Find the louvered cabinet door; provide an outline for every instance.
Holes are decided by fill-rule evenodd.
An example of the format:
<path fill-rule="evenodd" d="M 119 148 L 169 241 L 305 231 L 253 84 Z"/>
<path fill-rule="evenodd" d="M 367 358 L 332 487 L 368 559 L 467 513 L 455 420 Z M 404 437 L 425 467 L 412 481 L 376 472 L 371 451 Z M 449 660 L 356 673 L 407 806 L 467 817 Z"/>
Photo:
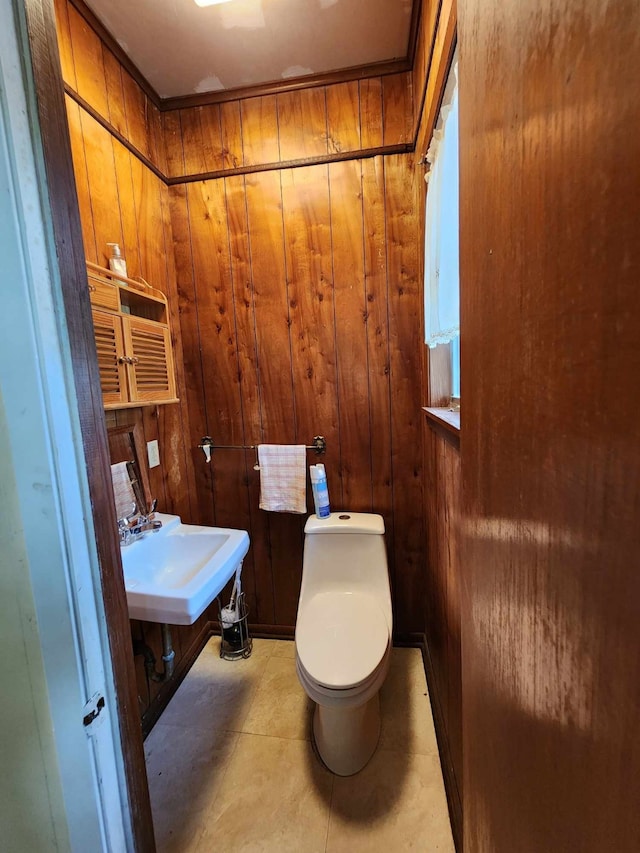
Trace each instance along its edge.
<path fill-rule="evenodd" d="M 124 404 L 128 402 L 128 393 L 126 371 L 123 361 L 125 354 L 125 348 L 120 317 L 116 315 L 93 309 L 93 318 L 98 360 L 99 372 L 104 405 L 113 407 L 118 404 Z"/>
<path fill-rule="evenodd" d="M 132 402 L 166 402 L 176 400 L 176 392 L 170 335 L 168 327 L 137 317 L 122 317 L 126 351 L 131 363 L 128 367 L 130 398 Z"/>

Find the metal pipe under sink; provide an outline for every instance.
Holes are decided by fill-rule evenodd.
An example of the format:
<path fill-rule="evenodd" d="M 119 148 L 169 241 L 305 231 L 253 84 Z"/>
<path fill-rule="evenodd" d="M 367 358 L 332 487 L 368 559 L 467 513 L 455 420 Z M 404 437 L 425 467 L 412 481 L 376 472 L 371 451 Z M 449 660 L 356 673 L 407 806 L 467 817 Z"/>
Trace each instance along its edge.
<path fill-rule="evenodd" d="M 175 662 L 175 651 L 172 646 L 172 640 L 170 626 L 165 623 L 161 623 L 161 628 L 163 651 L 162 655 L 163 667 L 163 671 L 159 673 L 156 669 L 156 658 L 151 648 L 145 643 L 139 640 L 135 640 L 133 644 L 134 656 L 141 655 L 144 657 L 144 662 L 145 672 L 148 678 L 154 682 L 163 683 L 169 680 L 173 674 Z"/>

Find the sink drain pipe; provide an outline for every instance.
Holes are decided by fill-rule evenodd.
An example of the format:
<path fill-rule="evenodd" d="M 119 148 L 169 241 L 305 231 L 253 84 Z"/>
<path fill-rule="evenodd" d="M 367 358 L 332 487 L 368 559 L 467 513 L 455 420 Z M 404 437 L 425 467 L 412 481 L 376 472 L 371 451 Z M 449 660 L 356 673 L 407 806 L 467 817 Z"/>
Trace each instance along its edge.
<path fill-rule="evenodd" d="M 163 672 L 156 671 L 156 658 L 151 648 L 146 644 L 139 640 L 135 640 L 133 646 L 135 656 L 140 655 L 144 656 L 144 662 L 145 672 L 148 678 L 155 682 L 163 683 L 169 680 L 173 674 L 175 662 L 175 651 L 172 646 L 172 639 L 169 625 L 162 622 L 161 627 L 163 654 L 162 652 Z"/>

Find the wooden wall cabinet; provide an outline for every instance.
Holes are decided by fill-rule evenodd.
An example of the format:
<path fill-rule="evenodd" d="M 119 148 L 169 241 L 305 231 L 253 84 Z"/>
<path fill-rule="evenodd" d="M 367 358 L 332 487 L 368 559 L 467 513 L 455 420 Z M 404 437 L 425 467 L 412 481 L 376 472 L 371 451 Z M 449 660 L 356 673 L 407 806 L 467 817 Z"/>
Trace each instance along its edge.
<path fill-rule="evenodd" d="M 166 297 L 160 292 L 146 285 L 117 275 L 106 269 L 87 262 L 89 287 L 101 385 L 105 409 L 112 409 L 177 402 L 174 365 Z"/>

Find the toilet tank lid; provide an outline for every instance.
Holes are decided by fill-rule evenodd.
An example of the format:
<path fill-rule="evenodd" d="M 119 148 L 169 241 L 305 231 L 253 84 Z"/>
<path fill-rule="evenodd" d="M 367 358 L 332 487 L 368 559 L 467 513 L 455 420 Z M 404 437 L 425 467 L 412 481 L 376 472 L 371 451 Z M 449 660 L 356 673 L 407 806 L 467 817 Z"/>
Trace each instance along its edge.
<path fill-rule="evenodd" d="M 343 511 L 331 513 L 329 517 L 321 519 L 314 515 L 308 518 L 305 527 L 305 534 L 330 533 L 369 534 L 384 534 L 385 529 L 383 516 L 376 514 Z"/>

